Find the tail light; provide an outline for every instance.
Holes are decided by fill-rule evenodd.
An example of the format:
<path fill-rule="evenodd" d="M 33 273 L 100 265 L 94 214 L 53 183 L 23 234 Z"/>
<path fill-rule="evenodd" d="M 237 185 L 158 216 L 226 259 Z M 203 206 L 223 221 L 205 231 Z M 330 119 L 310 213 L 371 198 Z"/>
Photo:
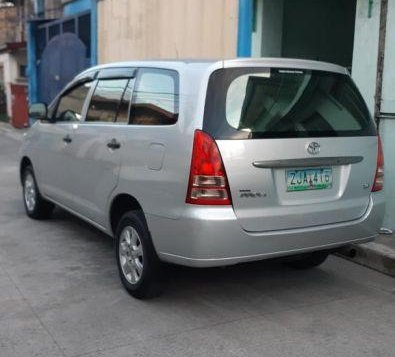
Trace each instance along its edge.
<path fill-rule="evenodd" d="M 186 203 L 201 205 L 232 205 L 231 196 L 225 170 L 221 156 L 217 146 L 213 138 L 206 133 L 200 130 L 196 130 L 194 136 L 194 140 L 189 181 Z"/>
<path fill-rule="evenodd" d="M 372 188 L 372 192 L 382 191 L 384 184 L 384 157 L 380 137 L 378 137 L 378 148 L 377 165 L 374 183 Z"/>

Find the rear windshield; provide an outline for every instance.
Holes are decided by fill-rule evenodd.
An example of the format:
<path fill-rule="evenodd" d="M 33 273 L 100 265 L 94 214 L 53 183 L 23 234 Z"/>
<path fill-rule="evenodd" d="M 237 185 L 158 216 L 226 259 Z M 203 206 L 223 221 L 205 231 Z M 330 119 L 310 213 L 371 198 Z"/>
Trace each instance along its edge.
<path fill-rule="evenodd" d="M 355 85 L 349 76 L 330 72 L 311 70 L 262 68 L 233 68 L 216 70 L 210 77 L 205 108 L 204 130 L 211 134 L 215 139 L 280 138 L 317 137 L 361 136 L 376 135 L 376 130 L 366 105 Z"/>

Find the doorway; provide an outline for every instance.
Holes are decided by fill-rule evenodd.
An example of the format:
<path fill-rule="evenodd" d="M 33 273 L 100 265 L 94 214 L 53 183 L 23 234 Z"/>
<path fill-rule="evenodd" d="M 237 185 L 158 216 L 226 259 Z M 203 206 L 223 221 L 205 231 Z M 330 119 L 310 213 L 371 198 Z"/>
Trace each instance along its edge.
<path fill-rule="evenodd" d="M 356 0 L 254 0 L 254 11 L 252 41 L 252 57 L 282 57 L 308 59 L 331 62 L 350 68 L 352 63 L 356 9 Z"/>

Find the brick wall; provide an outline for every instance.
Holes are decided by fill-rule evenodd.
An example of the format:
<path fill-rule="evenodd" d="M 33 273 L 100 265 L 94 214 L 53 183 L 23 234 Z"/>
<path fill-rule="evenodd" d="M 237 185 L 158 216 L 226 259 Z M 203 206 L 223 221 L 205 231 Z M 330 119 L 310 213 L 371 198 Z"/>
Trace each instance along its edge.
<path fill-rule="evenodd" d="M 16 7 L 12 7 L 8 8 L 0 8 L 0 46 L 6 42 L 15 42 L 19 40 L 17 31 L 19 32 L 17 9 Z"/>
<path fill-rule="evenodd" d="M 46 0 L 45 2 L 44 17 L 47 18 L 56 18 L 61 17 L 62 13 L 62 0 Z"/>

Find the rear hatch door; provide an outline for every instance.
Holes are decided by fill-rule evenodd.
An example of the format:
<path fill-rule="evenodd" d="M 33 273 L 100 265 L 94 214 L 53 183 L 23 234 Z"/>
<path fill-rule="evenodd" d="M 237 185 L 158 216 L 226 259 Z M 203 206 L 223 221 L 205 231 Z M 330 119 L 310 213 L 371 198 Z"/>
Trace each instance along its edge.
<path fill-rule="evenodd" d="M 360 218 L 367 210 L 376 167 L 377 153 L 377 138 L 376 129 L 362 98 L 349 76 L 340 73 L 316 70 L 285 68 L 231 68 L 218 70 L 212 74 L 209 83 L 205 114 L 204 129 L 216 139 L 227 173 L 235 213 L 243 229 L 254 232 L 293 229 L 348 221 Z"/>

